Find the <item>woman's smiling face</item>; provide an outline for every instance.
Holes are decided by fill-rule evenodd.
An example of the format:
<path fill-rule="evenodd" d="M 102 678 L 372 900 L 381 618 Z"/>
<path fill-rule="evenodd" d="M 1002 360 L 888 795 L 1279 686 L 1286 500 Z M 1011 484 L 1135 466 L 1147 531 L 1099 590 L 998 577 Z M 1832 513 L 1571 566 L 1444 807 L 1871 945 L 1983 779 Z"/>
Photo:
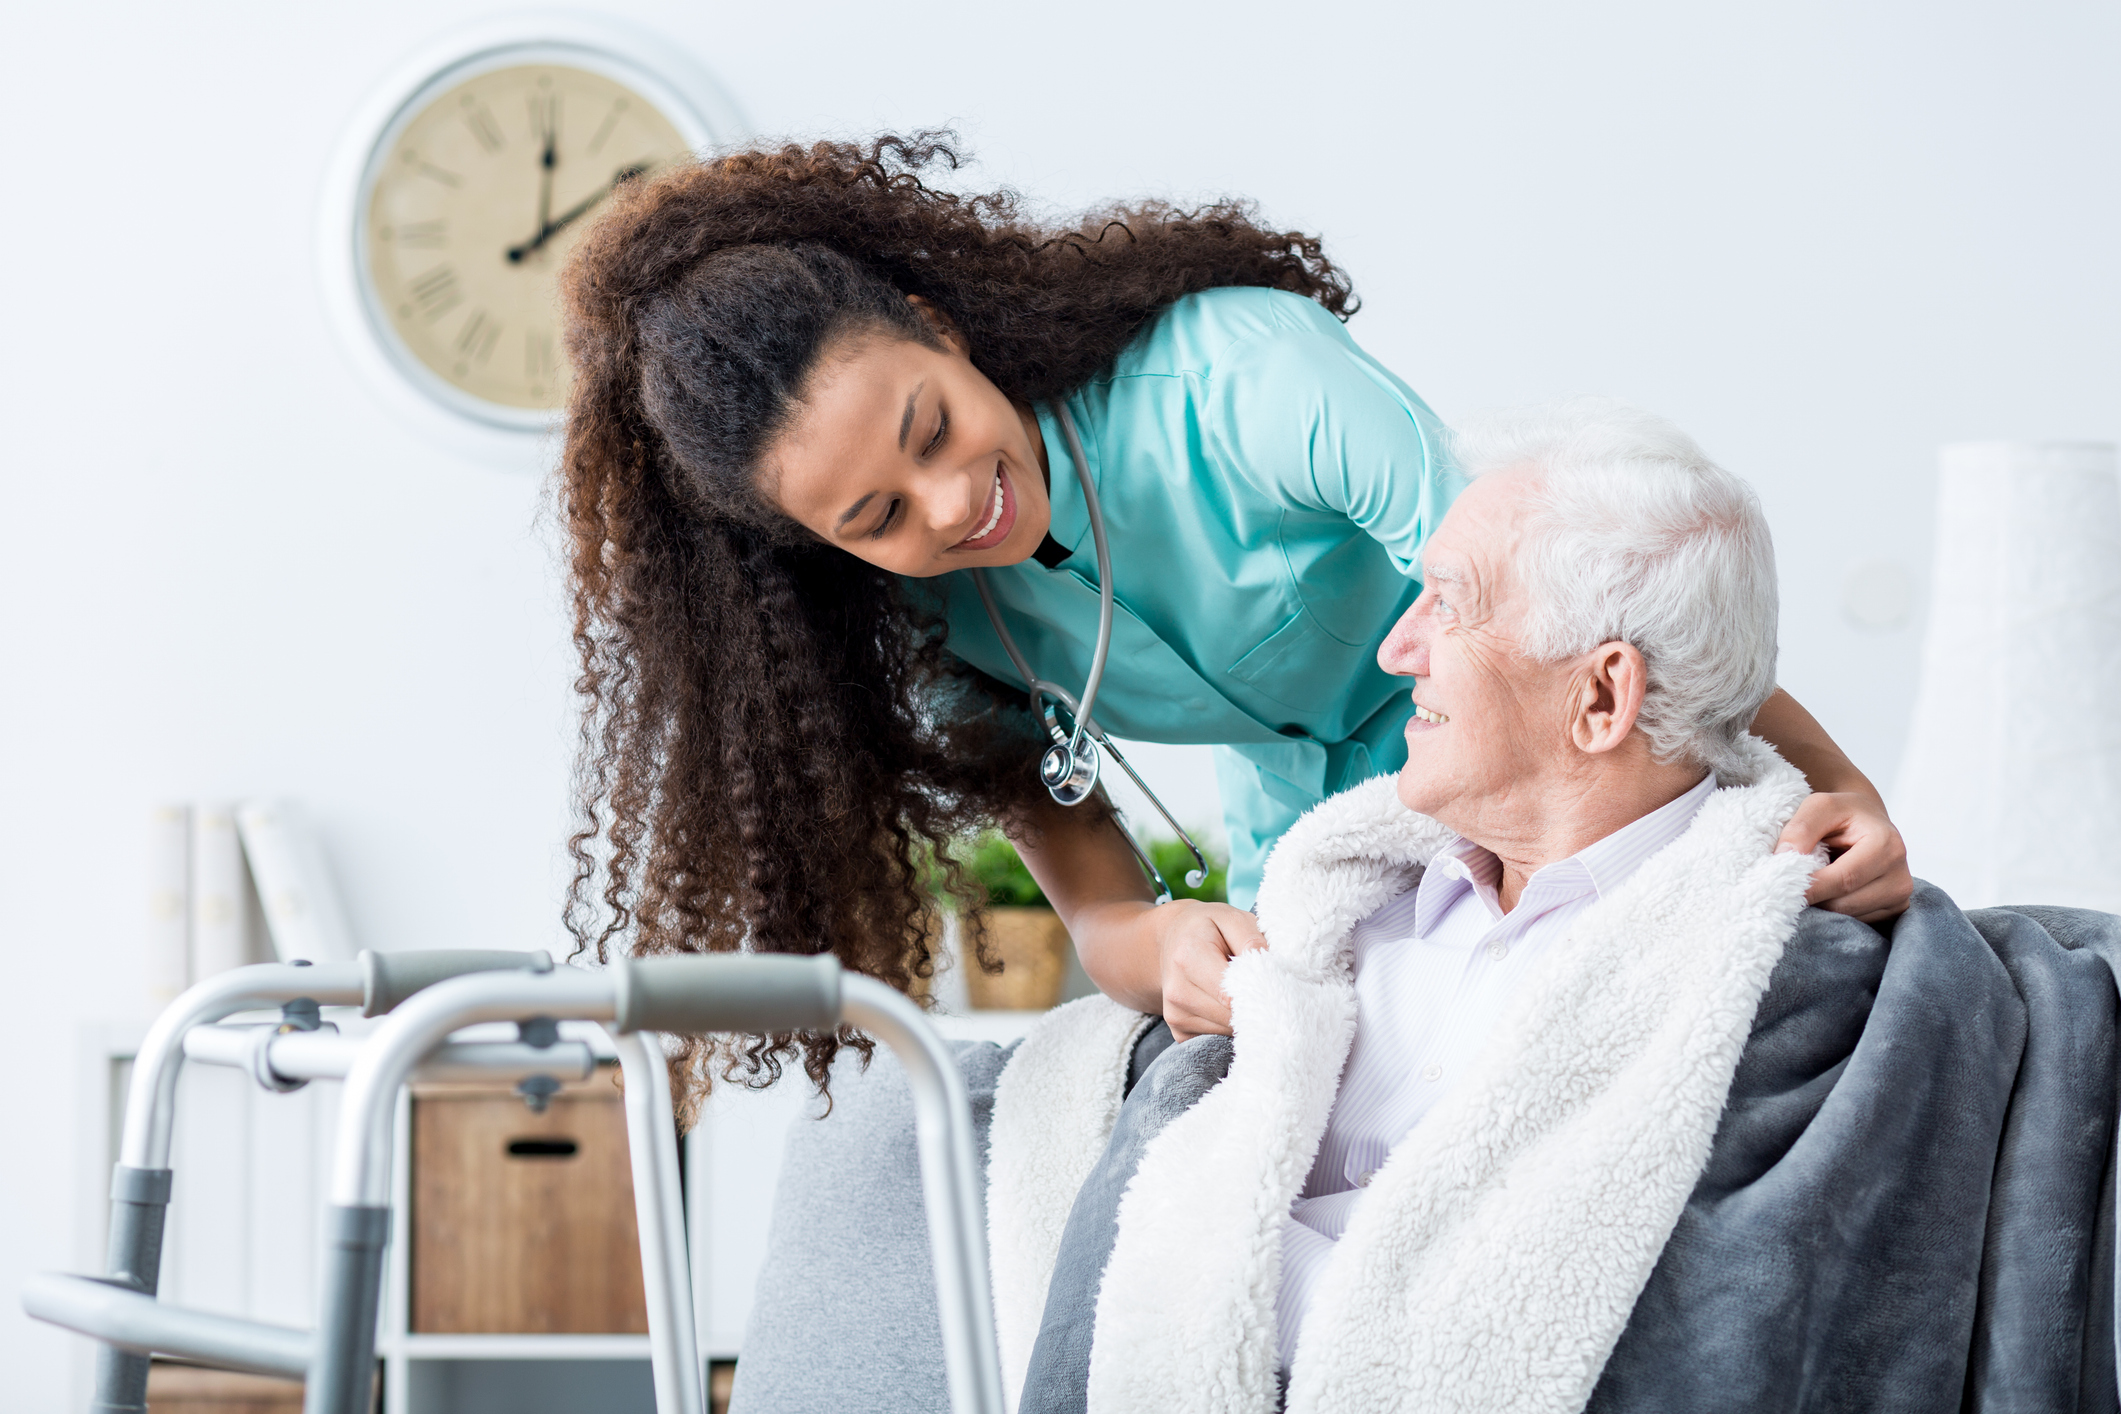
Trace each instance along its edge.
<path fill-rule="evenodd" d="M 941 348 L 879 332 L 851 335 L 827 349 L 805 386 L 799 411 L 762 458 L 762 490 L 773 503 L 823 541 L 897 574 L 924 578 L 957 569 L 1015 564 L 1031 557 L 1050 525 L 1044 442 L 1031 409 L 1013 402 L 972 364 L 961 336 L 937 320 Z"/>

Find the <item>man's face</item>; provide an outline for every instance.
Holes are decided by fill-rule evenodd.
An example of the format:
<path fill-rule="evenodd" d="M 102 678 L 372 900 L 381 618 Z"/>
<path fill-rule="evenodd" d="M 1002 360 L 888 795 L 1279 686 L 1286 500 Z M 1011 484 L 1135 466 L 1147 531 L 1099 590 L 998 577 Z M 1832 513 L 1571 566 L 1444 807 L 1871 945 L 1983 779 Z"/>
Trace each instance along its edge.
<path fill-rule="evenodd" d="M 1527 493 L 1534 483 L 1531 472 L 1514 470 L 1483 475 L 1464 490 L 1426 546 L 1424 591 L 1384 641 L 1377 658 L 1387 672 L 1413 677 L 1417 715 L 1407 723 L 1409 758 L 1398 778 L 1397 791 L 1404 804 L 1457 830 L 1509 808 L 1512 798 L 1533 801 L 1575 754 L 1568 735 L 1571 663 L 1537 663 L 1525 656 L 1519 646 L 1525 591 L 1514 569 Z"/>

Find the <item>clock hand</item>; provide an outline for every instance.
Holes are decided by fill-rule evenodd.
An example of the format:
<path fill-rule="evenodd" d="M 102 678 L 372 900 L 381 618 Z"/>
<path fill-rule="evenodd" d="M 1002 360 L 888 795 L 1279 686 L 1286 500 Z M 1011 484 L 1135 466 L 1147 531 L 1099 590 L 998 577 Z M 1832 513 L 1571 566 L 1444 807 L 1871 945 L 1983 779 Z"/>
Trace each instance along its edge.
<path fill-rule="evenodd" d="M 629 166 L 618 171 L 608 185 L 564 212 L 555 220 L 544 222 L 538 235 L 529 241 L 509 249 L 505 255 L 511 263 L 518 263 L 541 247 L 562 229 L 597 206 L 620 183 L 644 173 L 646 169 L 641 166 Z"/>
<path fill-rule="evenodd" d="M 538 212 L 538 222 L 541 234 L 549 229 L 551 194 L 556 161 L 556 122 L 549 110 L 545 122 L 545 140 L 541 157 L 541 176 Z"/>

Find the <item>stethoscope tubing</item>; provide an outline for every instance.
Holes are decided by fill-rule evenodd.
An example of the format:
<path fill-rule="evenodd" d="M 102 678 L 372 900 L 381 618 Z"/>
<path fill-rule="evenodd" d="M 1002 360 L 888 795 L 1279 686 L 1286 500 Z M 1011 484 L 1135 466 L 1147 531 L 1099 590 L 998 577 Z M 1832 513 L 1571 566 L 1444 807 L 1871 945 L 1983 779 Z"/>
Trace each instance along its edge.
<path fill-rule="evenodd" d="M 1114 614 L 1115 594 L 1105 524 L 1097 492 L 1074 421 L 1064 402 L 1056 401 L 1055 407 L 1074 464 L 1090 522 L 1099 577 L 1100 605 L 1098 633 L 1069 749 L 1075 751 L 1087 727 L 1107 663 Z"/>
<path fill-rule="evenodd" d="M 1050 722 L 1047 698 L 1067 708 L 1075 726 L 1064 742 L 1071 759 L 1079 755 L 1085 737 L 1111 755 L 1195 858 L 1198 868 L 1187 875 L 1189 886 L 1198 887 L 1206 875 L 1204 853 L 1090 715 L 1109 657 L 1116 596 L 1103 514 L 1075 423 L 1064 403 L 1054 403 L 1073 463 L 1090 522 L 1099 577 L 1099 628 L 1080 700 L 1060 686 L 1036 676 L 1008 629 L 981 568 L 973 568 L 970 574 L 988 617 L 1010 661 L 1030 693 L 1035 714 Z M 1163 876 L 1129 832 L 1122 828 L 1122 836 L 1157 886 L 1159 904 L 1170 901 L 1172 894 Z"/>

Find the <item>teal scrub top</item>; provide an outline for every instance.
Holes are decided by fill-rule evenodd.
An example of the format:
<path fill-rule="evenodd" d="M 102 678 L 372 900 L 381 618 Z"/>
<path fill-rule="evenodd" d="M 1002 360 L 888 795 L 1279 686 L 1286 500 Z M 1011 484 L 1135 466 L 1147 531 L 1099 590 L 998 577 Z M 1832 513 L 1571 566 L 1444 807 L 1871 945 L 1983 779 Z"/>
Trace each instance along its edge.
<path fill-rule="evenodd" d="M 1231 287 L 1189 296 L 1172 305 L 1124 350 L 1111 371 L 1066 397 L 1106 521 L 1116 601 L 1109 665 L 1092 714 L 1119 738 L 1213 746 L 1231 851 L 1230 898 L 1249 908 L 1267 850 L 1303 811 L 1346 786 L 1403 764 L 1411 683 L 1380 670 L 1374 657 L 1386 633 L 1418 595 L 1419 552 L 1463 482 L 1448 462 L 1441 422 L 1410 389 L 1355 343 L 1341 323 L 1315 302 L 1285 291 Z M 1095 545 L 1068 443 L 1051 406 L 1036 409 L 1050 465 L 1051 539 L 1070 553 L 1051 568 L 1035 559 L 986 572 L 999 609 L 1034 672 L 1076 692 L 1088 671 L 1100 613 Z M 1003 682 L 1021 683 L 966 571 L 925 581 L 945 597 L 949 650 Z"/>

